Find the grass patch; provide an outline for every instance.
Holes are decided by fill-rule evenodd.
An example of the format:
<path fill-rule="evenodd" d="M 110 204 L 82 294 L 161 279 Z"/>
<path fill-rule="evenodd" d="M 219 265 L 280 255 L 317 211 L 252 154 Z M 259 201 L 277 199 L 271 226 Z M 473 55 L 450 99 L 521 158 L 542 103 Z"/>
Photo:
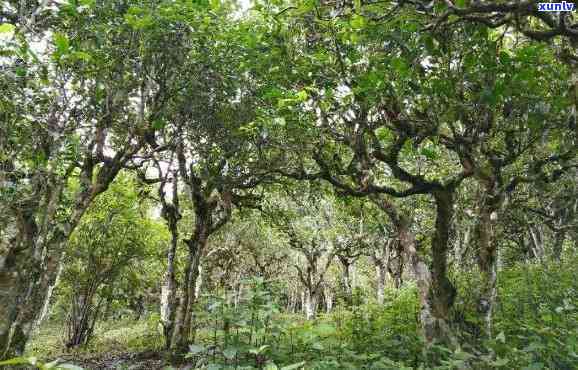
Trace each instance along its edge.
<path fill-rule="evenodd" d="M 80 360 L 92 358 L 96 355 L 102 355 L 113 356 L 128 352 L 141 352 L 148 351 L 161 352 L 163 340 L 156 327 L 157 323 L 151 319 L 145 319 L 137 321 L 130 319 L 109 321 L 97 323 L 92 341 L 87 345 L 72 349 L 67 349 L 64 343 L 65 328 L 61 324 L 54 322 L 46 322 L 28 344 L 25 356 L 33 356 L 46 360 L 58 358 Z"/>

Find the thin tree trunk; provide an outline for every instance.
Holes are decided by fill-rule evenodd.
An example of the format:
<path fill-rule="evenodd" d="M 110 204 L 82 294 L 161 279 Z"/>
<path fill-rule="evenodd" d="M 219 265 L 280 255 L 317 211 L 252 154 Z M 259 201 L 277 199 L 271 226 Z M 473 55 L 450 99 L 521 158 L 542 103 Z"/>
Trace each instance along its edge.
<path fill-rule="evenodd" d="M 324 293 L 326 308 L 326 312 L 329 313 L 333 310 L 334 296 L 331 287 L 325 285 L 324 289 Z"/>
<path fill-rule="evenodd" d="M 172 203 L 166 202 L 165 185 L 166 187 L 168 172 L 164 177 L 159 188 L 159 197 L 162 203 L 162 216 L 165 220 L 171 234 L 171 240 L 170 245 L 167 251 L 167 266 L 161 291 L 161 323 L 163 327 L 163 333 L 165 340 L 165 349 L 171 348 L 174 333 L 177 304 L 177 287 L 175 262 L 178 245 L 179 234 L 178 229 L 178 223 L 181 218 L 179 207 L 178 173 L 174 170 L 173 175 L 172 198 Z M 156 161 L 158 172 L 162 175 L 162 169 Z"/>
<path fill-rule="evenodd" d="M 555 234 L 553 248 L 553 259 L 556 261 L 561 261 L 563 249 L 563 246 L 566 239 L 566 230 L 556 231 Z"/>
<path fill-rule="evenodd" d="M 186 350 L 192 326 L 192 316 L 193 306 L 196 300 L 195 291 L 196 293 L 197 280 L 199 276 L 199 267 L 201 256 L 205 248 L 208 239 L 209 229 L 209 220 L 201 214 L 197 214 L 194 235 L 192 239 L 187 241 L 189 255 L 187 261 L 185 268 L 185 281 L 182 288 L 182 295 L 175 325 L 172 343 L 174 349 L 181 350 Z"/>
<path fill-rule="evenodd" d="M 339 256 L 339 259 L 342 265 L 342 282 L 345 295 L 347 303 L 350 304 L 352 303 L 352 289 L 351 270 L 352 264 L 348 258 Z"/>
<path fill-rule="evenodd" d="M 55 279 L 53 284 L 49 286 L 44 302 L 42 310 L 40 315 L 35 325 L 37 329 L 42 323 L 48 315 L 50 308 L 50 303 L 54 290 L 58 284 L 62 272 L 64 267 L 62 260 L 62 255 L 59 259 L 59 261 Z"/>
<path fill-rule="evenodd" d="M 161 322 L 163 326 L 163 333 L 165 340 L 165 348 L 170 348 L 175 324 L 176 302 L 176 291 L 177 287 L 175 273 L 175 259 L 178 242 L 178 235 L 175 224 L 174 231 L 171 227 L 171 232 L 172 236 L 171 240 L 171 244 L 167 252 L 167 270 L 164 278 L 164 282 L 161 288 Z"/>
<path fill-rule="evenodd" d="M 528 227 L 531 238 L 531 248 L 534 258 L 539 260 L 543 260 L 544 255 L 544 251 L 543 240 L 541 230 L 539 227 L 535 227 L 530 224 Z"/>
<path fill-rule="evenodd" d="M 476 226 L 476 230 L 478 246 L 478 265 L 480 269 L 481 277 L 481 288 L 478 306 L 478 311 L 482 316 L 484 321 L 486 333 L 490 338 L 492 334 L 492 317 L 497 294 L 497 270 L 496 272 L 497 254 L 494 226 L 495 211 L 492 206 L 488 206 L 484 204 L 480 207 L 479 218 Z"/>
<path fill-rule="evenodd" d="M 396 242 L 392 237 L 385 242 L 379 250 L 374 252 L 371 256 L 373 262 L 376 270 L 376 289 L 377 303 L 381 305 L 384 303 L 385 297 L 385 290 L 388 272 L 388 267 L 390 263 L 391 256 L 391 252 L 392 248 Z"/>
<path fill-rule="evenodd" d="M 387 272 L 386 267 L 384 263 L 379 263 L 381 264 L 376 264 L 377 286 L 377 302 L 380 306 L 384 304 L 385 296 L 385 289 Z"/>
<path fill-rule="evenodd" d="M 196 299 L 200 296 L 202 288 L 203 280 L 203 269 L 201 264 L 199 263 L 198 265 L 198 269 L 196 282 L 195 287 L 195 293 L 194 295 Z"/>
<path fill-rule="evenodd" d="M 317 311 L 317 295 L 315 291 L 311 288 L 309 286 L 305 291 L 305 315 L 307 320 L 311 320 L 315 319 Z"/>
<path fill-rule="evenodd" d="M 234 299 L 234 306 L 236 309 L 239 305 L 242 298 L 243 285 L 242 282 L 238 282 L 236 285 L 236 289 L 234 293 L 235 294 Z"/>

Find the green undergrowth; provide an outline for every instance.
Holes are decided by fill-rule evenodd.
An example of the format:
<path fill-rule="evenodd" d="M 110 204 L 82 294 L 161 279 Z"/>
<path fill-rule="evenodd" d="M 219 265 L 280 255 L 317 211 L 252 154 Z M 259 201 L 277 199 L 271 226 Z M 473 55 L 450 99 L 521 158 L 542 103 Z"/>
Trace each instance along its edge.
<path fill-rule="evenodd" d="M 516 266 L 503 272 L 499 280 L 500 297 L 495 313 L 494 331 L 491 338 L 463 327 L 465 322 L 472 328 L 480 325 L 475 320 L 473 299 L 478 282 L 464 274 L 458 282 L 462 300 L 455 305 L 462 321 L 456 328 L 461 344 L 457 349 L 435 345 L 426 350 L 420 337 L 417 319 L 419 310 L 415 286 L 408 284 L 401 289 L 388 291 L 385 304 L 366 303 L 351 307 L 340 305 L 330 314 L 322 314 L 314 321 L 305 321 L 301 315 L 282 313 L 262 281 L 253 281 L 251 291 L 243 304 L 235 307 L 216 297 L 207 296 L 198 306 L 196 320 L 198 326 L 189 352 L 181 362 L 198 369 L 428 369 L 575 369 L 578 362 L 578 317 L 577 300 L 578 284 L 575 277 L 575 265 L 569 261 L 562 264 Z M 48 360 L 60 358 L 80 364 L 85 359 L 106 355 L 147 351 L 162 352 L 162 339 L 158 331 L 158 315 L 149 315 L 146 319 L 111 321 L 100 324 L 90 345 L 74 350 L 65 350 L 61 340 L 63 327 L 54 322 L 46 323 L 29 346 L 27 355 Z"/>
<path fill-rule="evenodd" d="M 110 356 L 127 352 L 160 351 L 163 343 L 162 338 L 157 329 L 156 318 L 151 316 L 144 320 L 127 319 L 102 322 L 96 325 L 94 339 L 87 345 L 72 349 L 67 349 L 63 342 L 63 333 L 64 329 L 60 323 L 52 321 L 44 324 L 27 346 L 27 355 L 45 359 L 63 358 L 68 359 L 81 359 L 91 358 L 103 354 Z"/>

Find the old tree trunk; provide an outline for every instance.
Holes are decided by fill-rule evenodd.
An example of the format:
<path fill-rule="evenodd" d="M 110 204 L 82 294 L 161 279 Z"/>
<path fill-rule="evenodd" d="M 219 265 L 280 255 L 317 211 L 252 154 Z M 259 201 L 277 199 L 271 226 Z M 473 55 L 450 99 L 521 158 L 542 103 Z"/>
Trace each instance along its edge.
<path fill-rule="evenodd" d="M 7 230 L 10 234 L 6 240 L 3 235 L 0 262 L 0 358 L 8 358 L 21 355 L 28 340 L 56 282 L 66 242 L 94 198 L 108 187 L 120 169 L 118 162 L 112 170 L 100 174 L 94 182 L 84 187 L 76 196 L 75 206 L 69 218 L 64 221 L 56 219 L 56 210 L 61 198 L 64 181 L 46 185 L 31 201 L 9 208 L 10 220 Z"/>
<path fill-rule="evenodd" d="M 454 342 L 450 326 L 450 311 L 455 295 L 455 289 L 447 277 L 447 257 L 450 225 L 453 212 L 453 193 L 449 190 L 436 193 L 434 197 L 436 201 L 436 227 L 432 242 L 432 265 L 431 270 L 418 249 L 415 236 L 411 230 L 411 219 L 400 211 L 393 202 L 386 198 L 374 198 L 375 202 L 388 216 L 394 226 L 401 249 L 408 255 L 409 266 L 417 284 L 420 303 L 420 311 L 419 315 L 422 333 L 428 343 L 439 341 L 450 343 Z"/>
<path fill-rule="evenodd" d="M 185 268 L 185 276 L 181 292 L 180 303 L 176 317 L 174 331 L 172 335 L 172 342 L 171 346 L 176 349 L 182 350 L 187 348 L 189 338 L 192 328 L 193 306 L 196 301 L 196 288 L 199 277 L 199 269 L 201 258 L 206 246 L 210 232 L 210 220 L 206 214 L 197 212 L 193 237 L 186 241 L 188 249 L 188 256 Z"/>

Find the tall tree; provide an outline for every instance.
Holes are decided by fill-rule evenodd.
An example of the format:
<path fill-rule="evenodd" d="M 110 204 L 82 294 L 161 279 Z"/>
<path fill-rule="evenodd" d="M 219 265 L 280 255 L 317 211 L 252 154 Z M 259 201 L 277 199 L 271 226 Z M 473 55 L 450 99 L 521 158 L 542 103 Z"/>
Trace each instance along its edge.
<path fill-rule="evenodd" d="M 147 15 L 124 3 L 92 3 L 86 6 L 70 3 L 56 8 L 50 36 L 46 33 L 47 47 L 39 51 L 32 48 L 22 20 L 15 24 L 14 36 L 6 45 L 2 45 L 6 71 L 1 77 L 2 89 L 8 93 L 2 96 L 1 160 L 2 197 L 15 231 L 3 242 L 1 273 L 3 296 L 0 312 L 0 358 L 21 354 L 32 329 L 57 279 L 65 244 L 91 202 L 108 187 L 123 167 L 131 166 L 135 156 L 149 143 L 154 147 L 153 133 L 155 118 L 170 91 L 170 82 L 174 72 L 162 58 L 176 58 L 160 48 L 168 41 L 177 42 L 184 33 L 164 26 L 167 22 L 142 21 Z M 66 192 L 70 177 L 78 177 L 81 185 Z"/>

